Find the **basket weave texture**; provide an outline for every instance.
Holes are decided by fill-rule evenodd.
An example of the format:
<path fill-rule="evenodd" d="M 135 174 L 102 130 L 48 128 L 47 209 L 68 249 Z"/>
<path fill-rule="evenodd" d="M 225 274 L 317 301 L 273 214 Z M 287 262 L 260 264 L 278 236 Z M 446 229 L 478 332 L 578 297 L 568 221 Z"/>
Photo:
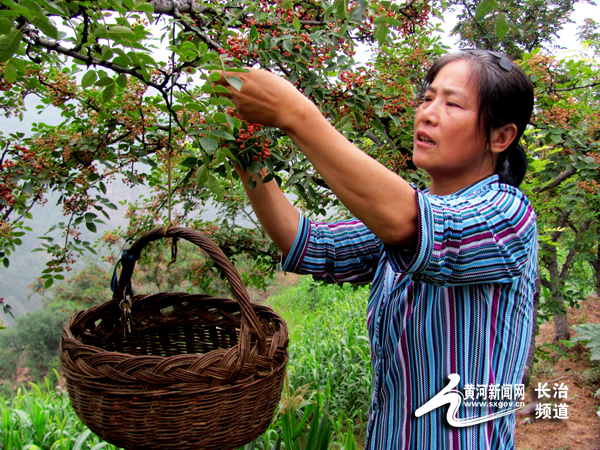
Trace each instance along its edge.
<path fill-rule="evenodd" d="M 285 322 L 271 308 L 252 303 L 236 269 L 216 245 L 200 233 L 181 227 L 169 227 L 166 237 L 186 239 L 206 251 L 226 276 L 235 299 L 183 293 L 162 293 L 151 295 L 132 295 L 130 281 L 135 263 L 146 243 L 165 237 L 164 227 L 157 228 L 141 236 L 128 251 L 130 262 L 125 263 L 113 299 L 75 315 L 69 319 L 61 337 L 60 358 L 72 406 L 81 420 L 102 439 L 126 449 L 236 449 L 258 437 L 268 428 L 281 396 L 287 360 L 288 333 Z M 131 305 L 131 333 L 127 329 L 127 321 L 122 308 L 124 300 Z"/>

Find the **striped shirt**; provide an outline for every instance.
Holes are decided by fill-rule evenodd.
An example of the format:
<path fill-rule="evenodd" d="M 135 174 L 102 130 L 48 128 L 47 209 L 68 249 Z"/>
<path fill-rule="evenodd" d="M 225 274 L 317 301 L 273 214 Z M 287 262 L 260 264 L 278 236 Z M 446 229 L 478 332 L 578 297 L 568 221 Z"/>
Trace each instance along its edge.
<path fill-rule="evenodd" d="M 283 270 L 305 274 L 330 282 L 373 282 L 368 303 L 368 323 L 373 369 L 373 392 L 366 446 L 368 450 L 493 449 L 514 449 L 513 435 L 515 424 L 514 414 L 466 427 L 449 427 L 446 417 L 447 404 L 417 418 L 414 412 L 448 385 L 449 374 L 460 374 L 458 389 L 462 394 L 466 389 L 485 389 L 496 386 L 517 385 L 522 382 L 532 329 L 533 299 L 537 274 L 537 231 L 535 214 L 527 198 L 516 188 L 500 183 L 494 175 L 448 196 L 434 196 L 425 191 L 416 191 L 418 207 L 418 237 L 416 246 L 412 249 L 384 244 L 357 219 L 330 223 L 314 223 L 302 216 L 294 245 L 282 263 Z M 502 409 L 489 405 L 474 407 L 461 404 L 457 418 L 482 417 Z"/>

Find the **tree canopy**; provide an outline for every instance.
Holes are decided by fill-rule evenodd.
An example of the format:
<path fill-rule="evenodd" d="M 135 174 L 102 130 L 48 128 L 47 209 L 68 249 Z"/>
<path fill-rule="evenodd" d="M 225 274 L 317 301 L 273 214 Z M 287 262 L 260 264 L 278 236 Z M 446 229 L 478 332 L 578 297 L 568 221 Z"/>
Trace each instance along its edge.
<path fill-rule="evenodd" d="M 39 287 L 49 287 L 64 276 L 79 253 L 95 251 L 92 244 L 81 239 L 81 226 L 95 232 L 98 222 L 109 221 L 115 200 L 107 198 L 107 184 L 121 176 L 131 185 L 146 184 L 152 193 L 128 206 L 129 227 L 104 236 L 104 242 L 117 247 L 150 227 L 172 223 L 199 229 L 212 236 L 228 255 L 249 254 L 256 276 L 252 282 L 259 286 L 261 277 L 275 267 L 279 253 L 261 229 L 237 226 L 235 218 L 248 213 L 245 196 L 231 164 L 236 161 L 254 173 L 251 184 L 275 179 L 284 189 L 297 195 L 296 205 L 309 215 L 347 214 L 329 188 L 283 133 L 242 121 L 228 99 L 218 95 L 223 86 L 212 87 L 219 70 L 242 71 L 245 66 L 261 67 L 285 76 L 318 106 L 331 123 L 358 147 L 420 188 L 428 181 L 411 163 L 413 114 L 419 102 L 419 86 L 431 62 L 447 50 L 430 19 L 442 15 L 445 8 L 457 10 L 459 21 L 454 31 L 464 45 L 508 52 L 536 84 L 536 114 L 524 139 L 530 159 L 530 171 L 522 187 L 537 207 L 540 232 L 544 317 L 564 312 L 564 300 L 577 302 L 576 285 L 594 268 L 600 290 L 597 236 L 600 101 L 598 56 L 598 24 L 590 19 L 579 29 L 579 38 L 590 47 L 596 57 L 561 60 L 552 54 L 554 38 L 573 12 L 574 0 L 506 2 L 498 0 L 434 2 L 430 0 L 389 1 L 237 0 L 228 1 L 112 0 L 95 1 L 45 0 L 0 0 L 0 107 L 6 116 L 22 116 L 25 96 L 36 94 L 43 104 L 59 107 L 63 121 L 58 127 L 39 123 L 30 137 L 9 133 L 0 136 L 0 259 L 8 267 L 32 221 L 31 206 L 45 202 L 50 193 L 58 193 L 65 220 L 50 226 L 63 232 L 61 241 L 47 237 L 40 249 L 51 256 Z M 220 211 L 214 224 L 200 220 L 197 211 L 214 202 Z M 356 62 L 357 48 L 372 48 L 374 56 L 369 64 Z M 241 88 L 239 77 L 228 77 L 233 88 Z M 264 167 L 268 173 L 263 179 L 258 175 Z"/>

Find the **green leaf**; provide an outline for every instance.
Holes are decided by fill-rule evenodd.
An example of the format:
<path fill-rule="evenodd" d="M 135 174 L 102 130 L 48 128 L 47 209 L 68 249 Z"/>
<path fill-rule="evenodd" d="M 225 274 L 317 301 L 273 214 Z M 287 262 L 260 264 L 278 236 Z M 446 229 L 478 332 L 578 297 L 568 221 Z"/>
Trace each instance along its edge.
<path fill-rule="evenodd" d="M 13 56 L 17 51 L 21 42 L 23 36 L 21 32 L 15 28 L 12 28 L 8 34 L 0 37 L 0 62 L 5 62 Z"/>
<path fill-rule="evenodd" d="M 54 281 L 54 279 L 53 278 L 49 278 L 45 281 L 44 286 L 44 288 L 47 289 L 53 285 Z"/>
<path fill-rule="evenodd" d="M 123 8 L 122 0 L 107 0 L 113 7 L 113 8 L 121 14 L 125 14 L 125 10 Z"/>
<path fill-rule="evenodd" d="M 222 200 L 222 190 L 219 183 L 218 179 L 211 174 L 209 174 L 208 179 L 208 186 L 212 193 L 213 192 L 216 196 L 218 201 Z"/>
<path fill-rule="evenodd" d="M 257 29 L 254 24 L 251 27 L 249 36 L 250 42 L 254 43 L 258 38 L 260 34 L 259 34 Z"/>
<path fill-rule="evenodd" d="M 141 11 L 149 14 L 153 14 L 154 13 L 154 9 L 152 5 L 149 3 L 142 2 L 136 6 L 136 11 Z"/>
<path fill-rule="evenodd" d="M 96 70 L 89 70 L 83 77 L 81 82 L 81 86 L 82 88 L 86 88 L 91 86 L 95 83 L 97 79 L 97 75 L 95 71 Z"/>
<path fill-rule="evenodd" d="M 235 140 L 235 137 L 231 134 L 225 131 L 221 130 L 215 130 L 211 132 L 211 133 L 216 136 L 227 140 Z"/>
<path fill-rule="evenodd" d="M 90 435 L 91 434 L 91 430 L 87 429 L 85 431 L 81 433 L 77 439 L 76 439 L 74 444 L 72 450 L 81 450 L 84 442 Z"/>
<path fill-rule="evenodd" d="M 192 168 L 196 167 L 197 163 L 197 158 L 193 156 L 187 158 L 179 164 L 181 165 L 188 168 Z"/>
<path fill-rule="evenodd" d="M 357 0 L 356 5 L 356 6 L 352 12 L 352 18 L 360 23 L 361 23 L 364 17 L 364 14 L 366 10 L 366 0 Z"/>
<path fill-rule="evenodd" d="M 499 39 L 503 39 L 506 34 L 509 30 L 510 29 L 509 25 L 506 20 L 506 18 L 504 14 L 500 14 L 496 19 L 495 24 L 495 32 L 498 38 Z"/>
<path fill-rule="evenodd" d="M 44 12 L 37 2 L 30 0 L 20 0 L 18 4 L 12 0 L 0 0 L 0 2 L 24 16 L 27 20 L 45 34 L 54 39 L 58 39 L 58 31 L 54 25 L 44 14 Z"/>
<path fill-rule="evenodd" d="M 105 102 L 109 102 L 114 97 L 116 89 L 116 85 L 117 84 L 113 83 L 109 85 L 103 90 L 102 96 Z"/>
<path fill-rule="evenodd" d="M 243 84 L 242 80 L 238 77 L 233 76 L 231 77 L 227 77 L 227 82 L 232 86 L 239 91 L 241 91 L 242 85 Z"/>
<path fill-rule="evenodd" d="M 300 32 L 301 24 L 297 16 L 294 16 L 292 24 L 293 24 L 293 26 L 296 30 L 296 32 Z"/>
<path fill-rule="evenodd" d="M 209 74 L 208 81 L 212 83 L 219 81 L 221 77 L 221 75 L 218 71 L 214 70 Z"/>
<path fill-rule="evenodd" d="M 96 81 L 95 85 L 98 87 L 103 87 L 108 86 L 114 84 L 114 79 L 110 78 L 112 77 L 105 76 L 107 77 L 103 77 Z"/>
<path fill-rule="evenodd" d="M 111 59 L 113 57 L 114 53 L 111 48 L 107 45 L 104 45 L 102 49 L 101 57 L 103 61 L 107 61 Z"/>
<path fill-rule="evenodd" d="M 5 18 L 1 18 L 0 21 L 0 35 L 4 35 L 9 33 L 13 26 L 13 22 L 10 20 Z"/>
<path fill-rule="evenodd" d="M 90 231 L 94 233 L 97 231 L 96 226 L 93 222 L 86 222 L 86 228 Z"/>
<path fill-rule="evenodd" d="M 108 38 L 108 33 L 106 27 L 100 25 L 92 32 L 92 36 L 96 37 L 97 38 Z"/>
<path fill-rule="evenodd" d="M 34 25 L 41 31 L 48 36 L 56 40 L 59 38 L 58 31 L 56 27 L 52 23 L 46 16 L 38 16 L 36 15 L 29 20 Z"/>
<path fill-rule="evenodd" d="M 107 442 L 102 442 L 98 444 L 96 444 L 93 448 L 92 446 L 91 450 L 100 450 L 109 445 L 111 445 Z"/>
<path fill-rule="evenodd" d="M 56 15 L 62 16 L 66 16 L 70 13 L 67 7 L 61 4 L 55 5 L 54 3 L 47 0 L 36 0 L 44 6 L 44 9 L 50 13 Z"/>
<path fill-rule="evenodd" d="M 109 37 L 114 38 L 128 38 L 136 36 L 132 29 L 127 27 L 121 26 L 111 26 L 108 32 Z"/>
<path fill-rule="evenodd" d="M 227 117 L 226 115 L 220 112 L 218 112 L 213 115 L 213 120 L 218 123 L 224 124 L 228 124 Z"/>
<path fill-rule="evenodd" d="M 206 165 L 201 165 L 196 172 L 196 178 L 198 186 L 202 186 L 207 183 L 208 177 L 208 171 Z"/>
<path fill-rule="evenodd" d="M 126 88 L 127 84 L 127 75 L 123 73 L 121 74 L 120 74 L 116 81 L 117 85 L 124 89 Z"/>
<path fill-rule="evenodd" d="M 480 19 L 484 17 L 499 6 L 496 0 L 484 0 L 484 1 L 478 4 L 476 8 L 476 12 L 475 17 L 476 19 Z"/>
<path fill-rule="evenodd" d="M 232 92 L 224 86 L 219 84 L 214 86 L 214 91 L 218 93 L 226 93 L 230 94 Z"/>
<path fill-rule="evenodd" d="M 383 24 L 376 27 L 374 35 L 380 45 L 383 45 L 386 39 L 388 33 L 388 29 L 386 25 L 384 24 Z"/>
<path fill-rule="evenodd" d="M 18 73 L 17 72 L 15 65 L 14 66 L 13 61 L 12 59 L 7 62 L 7 63 L 4 69 L 4 76 L 6 80 L 7 81 L 12 84 L 13 83 L 17 80 Z"/>
<path fill-rule="evenodd" d="M 211 153 L 218 148 L 218 144 L 216 140 L 207 137 L 203 137 L 199 139 L 201 145 L 203 149 L 209 153 Z"/>
<path fill-rule="evenodd" d="M 8 268 L 9 266 L 9 259 L 5 257 L 3 260 L 3 264 L 5 268 Z"/>

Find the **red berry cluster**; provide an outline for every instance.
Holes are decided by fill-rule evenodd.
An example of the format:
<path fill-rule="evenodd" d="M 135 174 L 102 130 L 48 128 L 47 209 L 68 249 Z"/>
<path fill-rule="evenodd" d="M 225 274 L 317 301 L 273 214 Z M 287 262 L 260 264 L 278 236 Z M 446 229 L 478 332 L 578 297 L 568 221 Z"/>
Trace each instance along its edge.
<path fill-rule="evenodd" d="M 261 162 L 270 157 L 270 153 L 269 146 L 273 143 L 260 132 L 263 130 L 262 125 L 255 123 L 246 123 L 246 129 L 242 126 L 240 127 L 238 136 L 236 140 L 236 144 L 240 151 L 246 153 L 246 159 L 249 159 L 250 155 L 252 155 L 252 161 L 257 161 Z M 241 120 L 242 118 L 234 112 L 233 108 L 229 108 L 228 114 Z"/>
<path fill-rule="evenodd" d="M 23 175 L 26 170 L 35 176 L 39 174 L 43 168 L 36 158 L 36 151 L 31 151 L 26 147 L 19 145 L 14 145 L 16 160 L 4 160 L 0 162 L 0 183 L 1 197 L 10 207 L 14 206 L 15 200 L 15 192 L 19 192 L 20 188 L 18 184 L 12 180 L 15 175 Z M 0 204 L 0 211 L 7 206 Z"/>

